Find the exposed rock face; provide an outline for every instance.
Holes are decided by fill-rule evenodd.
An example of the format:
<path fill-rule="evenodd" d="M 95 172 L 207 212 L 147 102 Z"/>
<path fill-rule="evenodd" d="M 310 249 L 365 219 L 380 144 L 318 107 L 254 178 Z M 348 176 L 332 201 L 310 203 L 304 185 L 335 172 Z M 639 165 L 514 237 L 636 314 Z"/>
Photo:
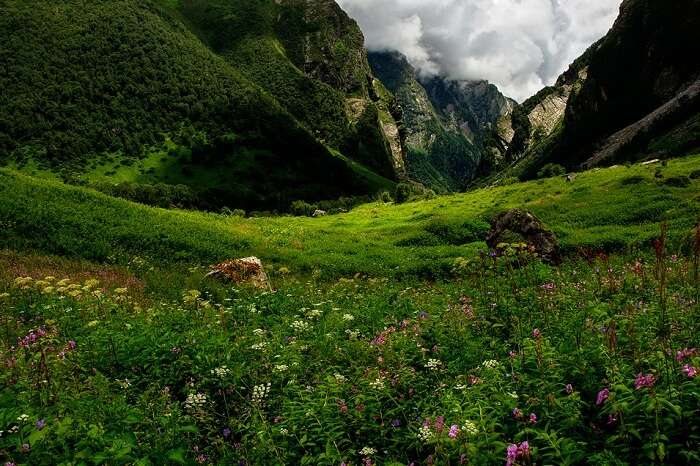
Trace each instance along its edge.
<path fill-rule="evenodd" d="M 518 209 L 514 209 L 509 211 L 501 213 L 492 221 L 490 230 L 487 236 L 486 241 L 489 247 L 495 249 L 508 232 L 514 233 L 525 239 L 526 242 L 533 247 L 539 256 L 548 263 L 557 264 L 561 263 L 561 254 L 557 239 L 553 233 L 538 219 L 532 213 Z"/>
<path fill-rule="evenodd" d="M 271 284 L 260 259 L 256 257 L 249 257 L 239 259 L 231 260 L 215 265 L 211 267 L 212 271 L 206 277 L 217 278 L 239 284 L 244 284 L 251 285 L 260 289 L 271 289 Z"/>
<path fill-rule="evenodd" d="M 512 112 L 515 102 L 503 96 L 496 86 L 485 81 L 463 81 L 447 80 L 440 77 L 435 77 L 422 82 L 431 101 L 441 114 L 451 119 L 460 127 L 469 126 L 469 132 L 473 134 L 480 134 L 484 129 L 495 127 L 500 119 Z"/>
<path fill-rule="evenodd" d="M 672 2 L 649 0 L 623 0 L 618 18 L 609 33 L 595 44 L 564 73 L 555 86 L 544 90 L 524 104 L 531 128 L 540 125 L 539 138 L 533 136 L 529 141 L 525 139 L 522 121 L 514 139 L 519 143 L 519 152 L 513 159 L 523 158 L 521 175 L 531 178 L 545 163 L 557 163 L 571 169 L 587 168 L 656 156 L 680 155 L 700 147 L 700 104 L 697 92 L 697 81 L 700 76 L 700 62 L 695 58 L 700 37 L 700 0 L 679 0 Z M 564 114 L 560 117 L 563 101 L 567 101 Z M 542 114 L 531 113 L 540 107 Z M 552 89 L 558 91 L 554 99 Z"/>
<path fill-rule="evenodd" d="M 406 171 L 409 177 L 440 192 L 462 190 L 476 174 L 482 151 L 478 145 L 478 119 L 459 117 L 463 102 L 458 99 L 444 105 L 453 113 L 443 113 L 431 99 L 429 94 L 419 80 L 418 74 L 405 57 L 396 52 L 370 53 L 369 58 L 372 70 L 386 88 L 394 94 L 401 116 L 398 129 L 405 143 L 406 153 Z M 469 114 L 469 110 L 464 110 L 464 114 Z"/>
<path fill-rule="evenodd" d="M 590 168 L 608 162 L 613 162 L 618 159 L 627 151 L 633 150 L 642 143 L 651 139 L 650 134 L 653 134 L 656 128 L 672 125 L 674 121 L 681 120 L 689 113 L 700 112 L 700 79 L 698 79 L 672 99 L 638 121 L 615 133 L 606 139 L 598 150 L 587 160 L 582 164 L 582 168 Z"/>
<path fill-rule="evenodd" d="M 644 127 L 644 138 L 638 133 L 635 152 L 646 151 L 645 143 L 699 112 L 696 100 L 689 96 L 679 97 L 700 75 L 700 62 L 697 58 L 697 45 L 700 41 L 700 0 L 677 0 L 673 2 L 663 2 L 648 0 L 625 0 L 621 6 L 620 15 L 608 35 L 604 38 L 591 58 L 588 77 L 580 92 L 573 96 L 567 109 L 563 136 L 564 144 L 554 157 L 564 159 L 571 152 L 566 160 L 571 167 L 589 158 L 604 138 L 643 119 L 674 99 L 679 99 L 674 105 L 675 118 L 662 118 L 652 117 L 639 124 Z M 618 152 L 621 157 L 609 156 L 598 159 L 604 163 L 614 163 L 625 158 L 625 154 Z"/>

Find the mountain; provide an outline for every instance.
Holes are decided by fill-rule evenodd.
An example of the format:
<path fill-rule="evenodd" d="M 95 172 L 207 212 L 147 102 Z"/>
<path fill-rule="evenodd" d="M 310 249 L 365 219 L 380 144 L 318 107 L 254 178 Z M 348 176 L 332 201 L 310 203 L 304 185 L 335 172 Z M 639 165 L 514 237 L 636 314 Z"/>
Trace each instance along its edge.
<path fill-rule="evenodd" d="M 452 80 L 439 76 L 434 76 L 421 81 L 428 94 L 430 100 L 442 116 L 458 126 L 467 134 L 468 138 L 480 148 L 481 156 L 480 166 L 477 175 L 482 175 L 489 172 L 496 166 L 507 151 L 514 135 L 511 120 L 511 115 L 517 105 L 515 101 L 503 95 L 495 85 L 483 80 L 468 81 L 462 80 Z"/>
<path fill-rule="evenodd" d="M 371 52 L 369 58 L 374 74 L 394 95 L 400 107 L 407 152 L 406 163 L 408 176 L 438 191 L 451 191 L 464 189 L 476 176 L 485 171 L 490 171 L 489 166 L 495 163 L 494 159 L 506 151 L 513 135 L 509 117 L 516 103 L 502 95 L 495 86 L 484 81 L 455 81 L 438 76 L 422 77 L 399 52 Z"/>
<path fill-rule="evenodd" d="M 650 0 L 626 0 L 621 5 L 620 14 L 610 32 L 595 44 L 562 75 L 554 87 L 545 89 L 514 112 L 513 123 L 517 127 L 514 148 L 509 154 L 512 159 L 520 159 L 516 169 L 525 177 L 532 177 L 543 164 L 556 163 L 571 169 L 613 164 L 623 161 L 685 153 L 700 147 L 700 64 L 695 57 L 694 45 L 700 42 L 700 34 L 696 26 L 700 20 L 700 0 L 681 0 L 669 3 Z"/>
<path fill-rule="evenodd" d="M 402 176 L 403 156 L 397 124 L 391 114 L 391 97 L 382 100 L 369 70 L 360 29 L 331 1 L 218 0 L 94 1 L 67 0 L 60 2 L 7 0 L 0 16 L 0 89 L 0 160 L 22 166 L 82 174 L 85 178 L 154 183 L 187 184 L 212 207 L 282 208 L 296 199 L 321 199 L 372 192 L 392 186 L 390 180 Z"/>
<path fill-rule="evenodd" d="M 204 42 L 252 81 L 261 86 L 276 99 L 321 141 L 387 177 L 395 178 L 403 173 L 403 156 L 395 129 L 380 123 L 393 121 L 390 104 L 375 87 L 364 46 L 364 38 L 358 26 L 333 0 L 209 1 L 184 1 L 178 10 L 195 28 Z"/>

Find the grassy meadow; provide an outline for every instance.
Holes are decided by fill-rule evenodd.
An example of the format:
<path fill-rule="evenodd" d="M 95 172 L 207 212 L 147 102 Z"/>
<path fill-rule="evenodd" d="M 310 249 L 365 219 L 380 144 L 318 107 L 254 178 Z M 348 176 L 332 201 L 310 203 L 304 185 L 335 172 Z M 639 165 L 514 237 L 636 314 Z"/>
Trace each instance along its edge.
<path fill-rule="evenodd" d="M 319 218 L 294 217 L 246 218 L 148 207 L 53 181 L 0 168 L 0 465 L 172 464 L 307 465 L 581 465 L 696 464 L 700 463 L 699 293 L 700 233 L 694 229 L 700 216 L 700 155 L 656 165 L 621 166 L 580 173 L 572 183 L 558 177 L 396 205 L 376 201 L 343 214 Z M 567 257 L 561 267 L 546 265 L 516 243 L 493 255 L 483 242 L 491 217 L 513 206 L 531 210 L 557 234 Z M 222 259 L 258 255 L 267 267 L 275 290 L 262 292 L 205 278 L 207 266 Z"/>

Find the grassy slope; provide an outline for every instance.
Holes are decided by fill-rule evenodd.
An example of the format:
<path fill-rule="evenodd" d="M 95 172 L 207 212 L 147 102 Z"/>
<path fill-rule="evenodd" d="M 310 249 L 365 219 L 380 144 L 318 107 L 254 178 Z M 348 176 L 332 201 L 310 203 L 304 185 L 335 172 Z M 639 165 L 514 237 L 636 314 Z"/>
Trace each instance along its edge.
<path fill-rule="evenodd" d="M 645 242 L 658 234 L 660 219 L 668 220 L 672 237 L 686 234 L 700 215 L 700 181 L 696 179 L 687 187 L 660 186 L 654 175 L 656 166 L 618 167 L 583 173 L 571 185 L 560 178 L 486 189 L 402 205 L 368 204 L 342 215 L 316 219 L 286 217 L 250 219 L 228 218 L 212 214 L 154 209 L 101 195 L 89 190 L 34 178 L 0 169 L 0 225 L 0 246 L 20 250 L 33 250 L 101 261 L 111 257 L 122 263 L 134 255 L 145 255 L 161 263 L 182 261 L 205 263 L 237 256 L 258 255 L 268 264 L 288 267 L 294 272 L 319 271 L 326 276 L 342 276 L 362 272 L 378 275 L 400 275 L 439 276 L 449 269 L 457 256 L 471 257 L 476 250 L 485 247 L 481 241 L 487 227 L 485 220 L 497 212 L 515 206 L 529 208 L 551 226 L 567 249 L 584 246 L 618 249 Z M 673 161 L 662 170 L 666 177 L 690 173 L 700 168 L 700 155 Z"/>

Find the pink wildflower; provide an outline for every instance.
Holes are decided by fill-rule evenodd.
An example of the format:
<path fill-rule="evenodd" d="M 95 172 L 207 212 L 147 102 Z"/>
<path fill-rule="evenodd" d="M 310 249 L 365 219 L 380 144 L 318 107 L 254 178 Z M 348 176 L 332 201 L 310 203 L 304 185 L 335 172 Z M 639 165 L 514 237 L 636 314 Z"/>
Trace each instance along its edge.
<path fill-rule="evenodd" d="M 653 388 L 655 381 L 655 377 L 651 374 L 644 375 L 640 373 L 636 377 L 634 386 L 637 391 L 643 388 Z"/>
<path fill-rule="evenodd" d="M 693 378 L 697 375 L 698 371 L 698 369 L 693 366 L 686 364 L 685 364 L 682 369 L 682 370 L 689 378 Z"/>
<path fill-rule="evenodd" d="M 541 331 L 537 328 L 535 328 L 532 333 L 533 338 L 538 339 L 541 337 Z"/>
<path fill-rule="evenodd" d="M 689 357 L 691 357 L 697 355 L 697 349 L 695 348 L 686 348 L 678 351 L 676 355 L 676 360 L 680 362 Z"/>
<path fill-rule="evenodd" d="M 602 405 L 609 397 L 610 392 L 608 388 L 604 388 L 598 393 L 596 401 L 596 405 Z"/>
<path fill-rule="evenodd" d="M 529 417 L 529 422 L 532 424 L 536 424 L 538 419 L 536 414 L 535 413 L 531 413 Z"/>
<path fill-rule="evenodd" d="M 450 428 L 448 435 L 449 437 L 453 439 L 456 438 L 459 433 L 459 427 L 456 425 L 452 425 Z"/>

